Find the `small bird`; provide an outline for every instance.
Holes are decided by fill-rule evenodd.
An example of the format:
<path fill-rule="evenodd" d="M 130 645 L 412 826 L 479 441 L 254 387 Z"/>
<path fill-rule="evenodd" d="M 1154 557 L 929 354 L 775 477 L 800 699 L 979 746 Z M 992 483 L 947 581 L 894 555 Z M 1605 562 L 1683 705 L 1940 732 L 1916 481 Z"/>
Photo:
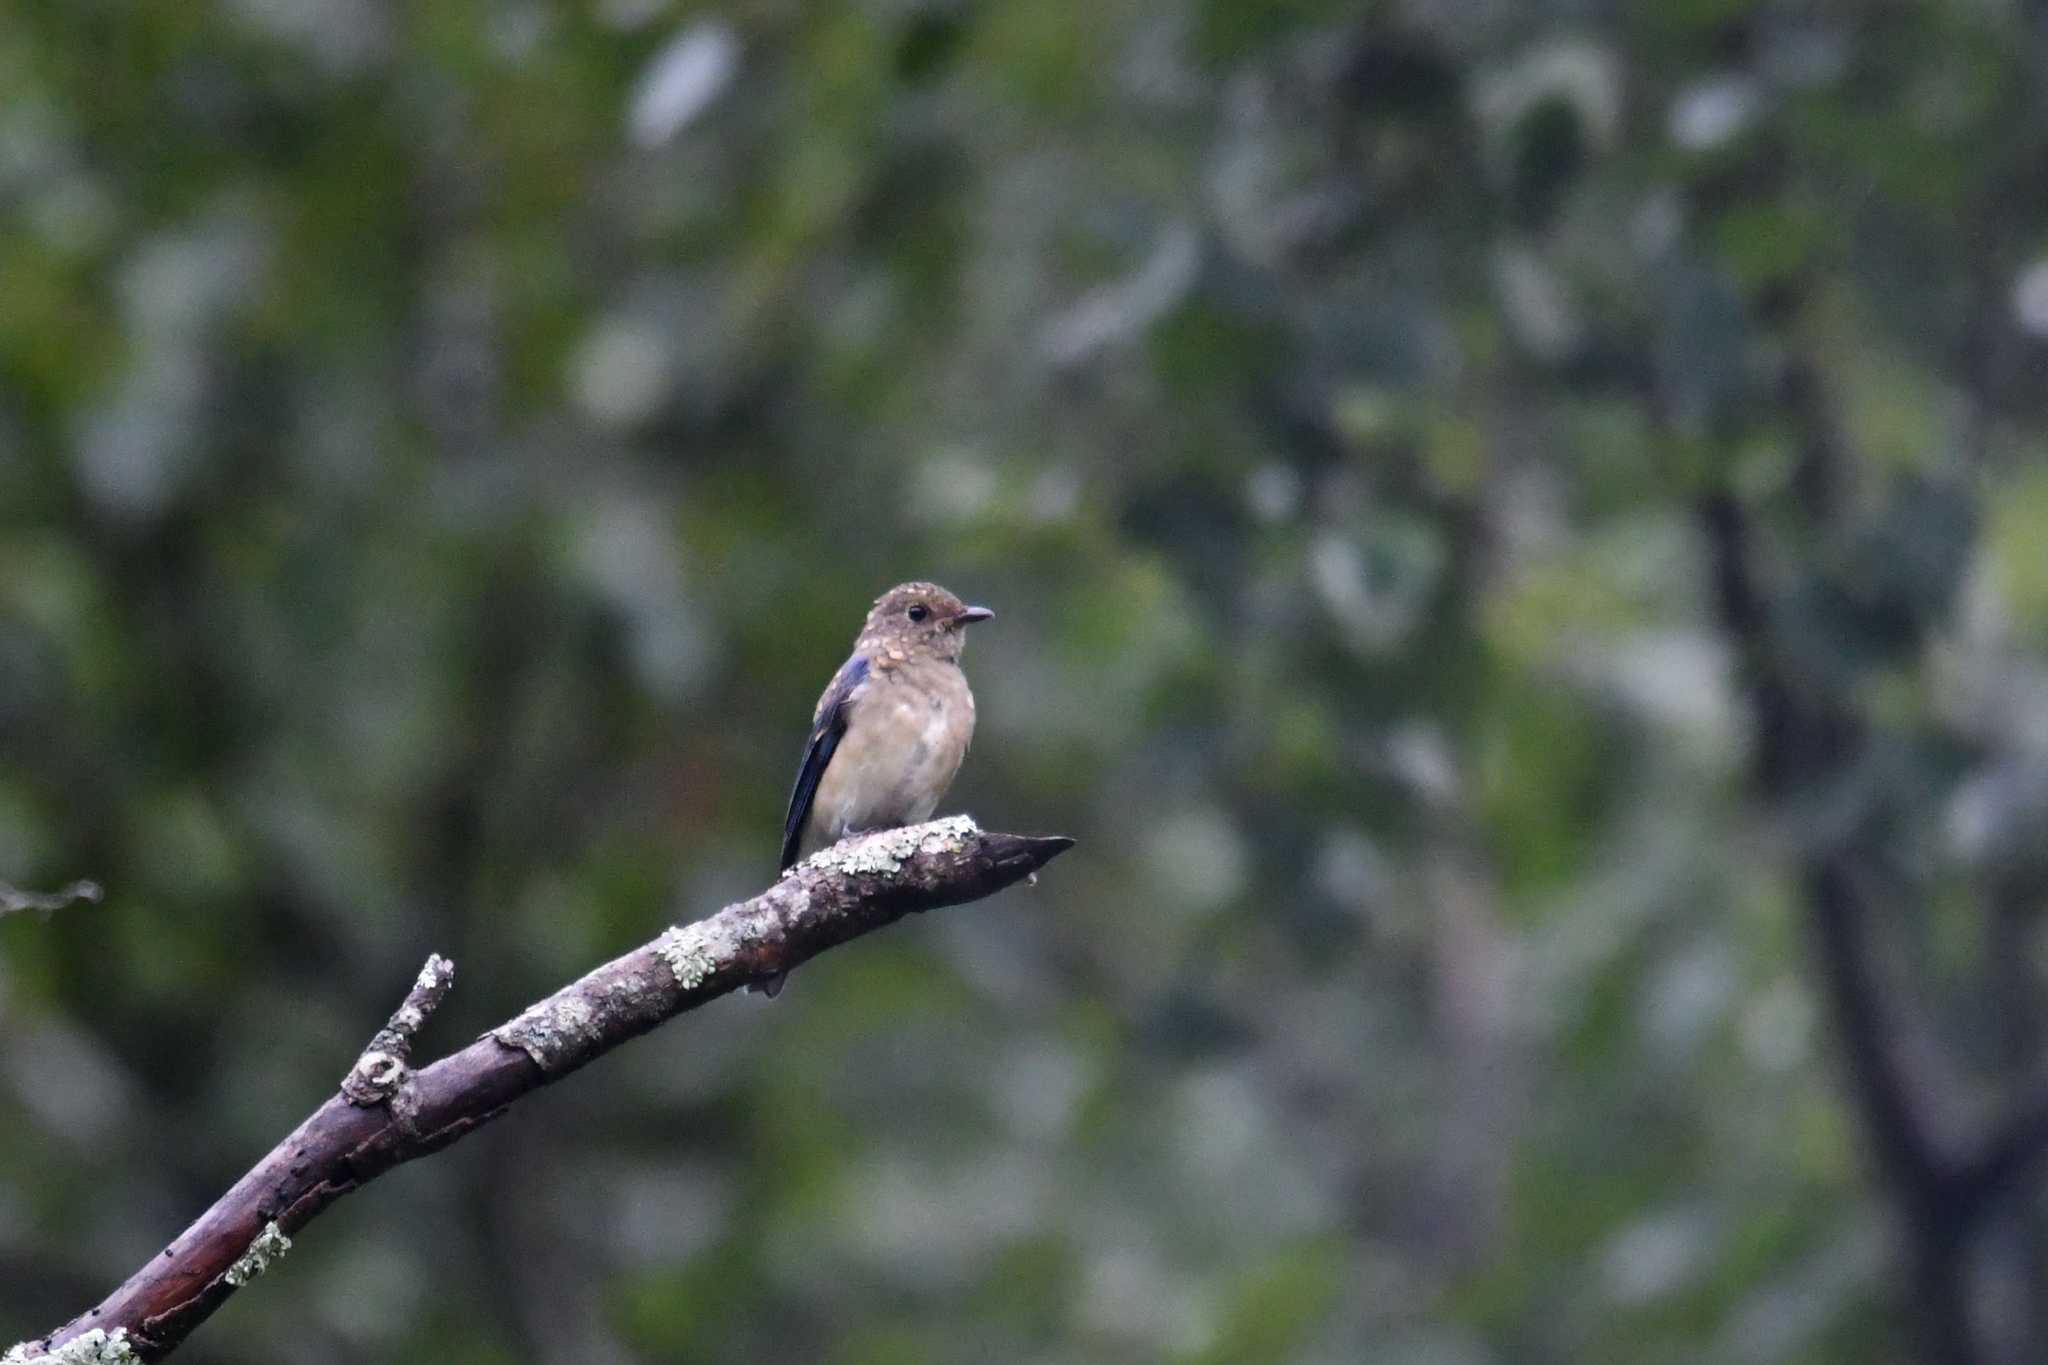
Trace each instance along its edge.
<path fill-rule="evenodd" d="M 892 588 L 875 601 L 850 656 L 831 679 L 819 701 L 787 810 L 780 866 L 784 871 L 809 854 L 851 835 L 917 823 L 929 819 L 951 783 L 970 744 L 975 724 L 975 702 L 960 664 L 966 626 L 993 618 L 990 608 L 968 605 L 944 588 L 929 582 L 908 582 Z M 774 997 L 787 973 L 779 973 L 749 987 Z"/>

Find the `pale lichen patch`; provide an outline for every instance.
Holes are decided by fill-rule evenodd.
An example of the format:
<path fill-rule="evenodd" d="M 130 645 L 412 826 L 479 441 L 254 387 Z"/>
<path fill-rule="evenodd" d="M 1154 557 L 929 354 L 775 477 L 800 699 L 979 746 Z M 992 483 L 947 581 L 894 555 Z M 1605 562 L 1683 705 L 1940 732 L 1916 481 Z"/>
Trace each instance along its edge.
<path fill-rule="evenodd" d="M 570 1059 L 585 1054 L 600 1042 L 604 1031 L 603 1020 L 591 1002 L 578 993 L 579 988 L 570 988 L 535 1004 L 514 1019 L 492 1031 L 491 1036 L 503 1045 L 524 1051 L 542 1070 L 555 1071 L 568 1063 Z"/>
<path fill-rule="evenodd" d="M 403 1076 L 405 1065 L 403 1059 L 385 1051 L 373 1049 L 362 1054 L 356 1064 L 355 1073 L 366 1086 L 379 1093 L 388 1094 Z"/>
<path fill-rule="evenodd" d="M 9 1349 L 0 1359 L 0 1365 L 18 1365 L 32 1361 L 39 1365 L 128 1365 L 141 1359 L 128 1344 L 126 1328 L 116 1328 L 111 1333 L 95 1327 L 47 1353 L 41 1352 L 36 1343 L 20 1343 Z"/>
<path fill-rule="evenodd" d="M 292 1240 L 283 1233 L 275 1221 L 270 1221 L 241 1257 L 227 1271 L 224 1278 L 229 1285 L 239 1287 L 258 1277 L 284 1256 L 292 1247 Z"/>
<path fill-rule="evenodd" d="M 943 819 L 921 827 L 925 832 L 919 843 L 919 853 L 934 854 L 947 851 L 957 851 L 968 836 L 980 832 L 973 818 L 964 814 Z"/>
<path fill-rule="evenodd" d="M 900 870 L 903 862 L 918 853 L 933 854 L 956 848 L 968 836 L 979 831 L 971 816 L 959 815 L 924 824 L 882 831 L 841 842 L 810 857 L 805 866 L 851 874 L 893 873 Z"/>
<path fill-rule="evenodd" d="M 658 937 L 653 946 L 655 951 L 668 966 L 678 985 L 685 990 L 692 990 L 702 985 L 715 970 L 716 964 L 706 945 L 704 933 L 672 925 Z"/>

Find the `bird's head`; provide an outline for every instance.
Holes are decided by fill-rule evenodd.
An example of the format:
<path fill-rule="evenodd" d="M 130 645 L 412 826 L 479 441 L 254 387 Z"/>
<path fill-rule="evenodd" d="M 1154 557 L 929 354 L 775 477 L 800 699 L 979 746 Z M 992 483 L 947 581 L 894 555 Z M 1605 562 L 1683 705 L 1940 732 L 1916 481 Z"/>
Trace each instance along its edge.
<path fill-rule="evenodd" d="M 910 582 L 893 587 L 877 599 L 867 618 L 857 648 L 879 661 L 900 662 L 925 656 L 957 661 L 963 648 L 965 626 L 994 617 L 988 608 L 968 605 L 947 589 L 930 582 Z"/>

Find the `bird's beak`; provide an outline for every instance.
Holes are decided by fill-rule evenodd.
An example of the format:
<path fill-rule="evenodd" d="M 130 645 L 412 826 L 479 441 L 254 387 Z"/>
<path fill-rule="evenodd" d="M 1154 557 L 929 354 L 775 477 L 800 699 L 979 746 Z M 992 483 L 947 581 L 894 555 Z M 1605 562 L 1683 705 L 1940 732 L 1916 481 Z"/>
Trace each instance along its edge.
<path fill-rule="evenodd" d="M 993 619 L 995 613 L 989 608 L 982 606 L 968 606 L 961 611 L 956 619 L 960 625 L 968 625 Z"/>

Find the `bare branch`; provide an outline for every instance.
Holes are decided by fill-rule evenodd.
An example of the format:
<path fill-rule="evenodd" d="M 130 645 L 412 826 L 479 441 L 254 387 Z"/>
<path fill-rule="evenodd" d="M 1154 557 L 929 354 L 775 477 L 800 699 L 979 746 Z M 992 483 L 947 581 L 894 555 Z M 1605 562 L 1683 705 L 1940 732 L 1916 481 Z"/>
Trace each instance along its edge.
<path fill-rule="evenodd" d="M 27 1360 L 101 1333 L 141 1360 L 158 1360 L 175 1348 L 247 1279 L 274 1263 L 304 1226 L 338 1198 L 404 1162 L 435 1152 L 497 1116 L 521 1096 L 556 1080 L 666 1020 L 910 914 L 979 899 L 1023 879 L 1072 846 L 1072 839 L 983 832 L 964 816 L 848 840 L 798 865 L 767 891 L 697 922 L 675 927 L 547 997 L 461 1050 L 413 1073 L 399 1063 L 398 1103 L 361 1103 L 338 1093 L 307 1118 L 182 1234 L 97 1307 L 19 1352 Z M 408 1003 L 425 1014 L 448 982 L 431 960 Z"/>

